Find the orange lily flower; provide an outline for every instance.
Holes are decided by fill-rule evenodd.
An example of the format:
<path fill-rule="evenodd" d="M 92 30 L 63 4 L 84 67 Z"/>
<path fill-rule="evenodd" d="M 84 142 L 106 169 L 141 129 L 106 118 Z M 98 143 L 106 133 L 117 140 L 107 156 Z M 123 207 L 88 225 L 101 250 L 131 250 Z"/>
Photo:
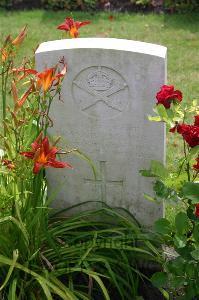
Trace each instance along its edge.
<path fill-rule="evenodd" d="M 20 45 L 23 41 L 27 34 L 27 30 L 26 32 L 27 26 L 25 26 L 21 31 L 17 37 L 12 41 L 12 45 L 16 46 Z"/>
<path fill-rule="evenodd" d="M 42 72 L 38 73 L 37 73 L 36 77 L 37 75 L 37 86 L 39 89 L 42 88 L 44 92 L 44 93 L 48 91 L 52 85 L 55 79 L 56 79 L 54 75 L 55 71 L 54 68 L 49 68 Z"/>
<path fill-rule="evenodd" d="M 65 32 L 69 32 L 70 37 L 75 38 L 77 38 L 79 35 L 78 29 L 83 26 L 86 25 L 90 24 L 92 22 L 88 21 L 85 21 L 81 22 L 77 21 L 73 21 L 75 20 L 69 17 L 67 17 L 64 22 L 65 23 L 60 24 L 57 28 L 57 29 L 67 31 Z"/>
<path fill-rule="evenodd" d="M 37 78 L 37 87 L 42 88 L 44 92 L 47 92 L 51 87 L 53 85 L 55 86 L 59 84 L 60 80 L 66 73 L 67 68 L 65 63 L 64 67 L 60 73 L 55 74 L 57 67 L 53 68 L 46 69 L 45 71 L 36 74 Z"/>
<path fill-rule="evenodd" d="M 21 107 L 24 103 L 32 91 L 33 87 L 33 84 L 29 87 L 27 91 L 26 91 L 19 100 L 18 95 L 18 94 L 15 82 L 13 81 L 12 80 L 11 87 L 13 98 L 15 102 L 15 111 Z"/>
<path fill-rule="evenodd" d="M 36 88 L 39 89 L 43 89 L 44 93 L 45 93 L 53 86 L 55 86 L 59 84 L 61 78 L 66 74 L 67 68 L 66 64 L 64 64 L 64 66 L 61 72 L 58 72 L 56 75 L 57 66 L 52 68 L 47 69 L 42 72 L 37 72 L 36 70 L 32 69 L 27 69 L 23 67 L 16 69 L 18 68 L 13 69 L 13 72 L 17 74 L 23 72 L 23 76 L 22 74 L 18 79 L 18 81 L 23 79 L 29 75 L 35 75 L 36 79 L 35 81 L 36 83 Z"/>
<path fill-rule="evenodd" d="M 49 167 L 60 168 L 72 168 L 72 167 L 69 163 L 65 162 L 61 162 L 56 160 L 56 154 L 57 154 L 59 150 L 55 147 L 54 146 L 50 146 L 49 143 L 48 137 L 46 137 L 42 138 L 42 133 L 40 133 L 36 140 L 32 143 L 31 148 L 32 146 L 32 151 L 19 153 L 29 159 L 32 159 L 34 162 L 33 173 L 36 174 L 41 170 L 41 168 Z"/>

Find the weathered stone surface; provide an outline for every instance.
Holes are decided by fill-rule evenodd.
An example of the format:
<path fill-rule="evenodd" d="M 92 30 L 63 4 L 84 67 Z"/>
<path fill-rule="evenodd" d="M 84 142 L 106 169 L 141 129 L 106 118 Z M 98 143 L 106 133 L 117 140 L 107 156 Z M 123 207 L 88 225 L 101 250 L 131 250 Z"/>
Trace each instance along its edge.
<path fill-rule="evenodd" d="M 162 46 L 127 40 L 92 38 L 53 41 L 41 44 L 36 53 L 36 62 L 38 70 L 55 65 L 63 55 L 68 65 L 68 73 L 65 77 L 62 85 L 61 100 L 54 101 L 51 108 L 51 117 L 55 126 L 49 132 L 53 135 L 62 136 L 62 146 L 65 142 L 72 147 L 78 148 L 90 158 L 96 165 L 98 172 L 97 180 L 95 180 L 91 169 L 87 162 L 76 157 L 65 157 L 74 166 L 74 170 L 52 170 L 48 169 L 49 190 L 56 193 L 54 205 L 61 208 L 85 201 L 94 200 L 102 200 L 113 206 L 121 206 L 131 211 L 140 222 L 145 225 L 150 225 L 159 217 L 163 216 L 163 206 L 149 202 L 143 197 L 144 193 L 152 194 L 152 185 L 150 180 L 139 175 L 139 169 L 148 168 L 152 159 L 164 161 L 165 157 L 165 129 L 163 124 L 149 122 L 147 116 L 152 113 L 152 109 L 155 103 L 155 95 L 160 86 L 165 83 L 166 71 L 166 48 Z"/>

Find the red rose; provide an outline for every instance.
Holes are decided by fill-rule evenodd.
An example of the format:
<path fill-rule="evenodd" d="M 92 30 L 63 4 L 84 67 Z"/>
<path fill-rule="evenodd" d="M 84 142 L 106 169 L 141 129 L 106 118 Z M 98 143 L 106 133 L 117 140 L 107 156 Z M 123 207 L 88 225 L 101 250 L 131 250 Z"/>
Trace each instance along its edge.
<path fill-rule="evenodd" d="M 197 160 L 196 161 L 197 163 L 193 165 L 193 168 L 197 171 L 199 172 L 199 157 L 195 159 Z"/>
<path fill-rule="evenodd" d="M 178 131 L 177 132 L 182 135 L 183 139 L 187 142 L 190 147 L 194 147 L 198 145 L 199 145 L 199 117 L 198 115 L 194 117 L 195 119 L 194 125 L 184 124 L 186 123 L 179 124 L 175 123 L 177 124 L 172 128 L 171 127 L 170 132 L 174 133 L 174 132 Z"/>
<path fill-rule="evenodd" d="M 195 115 L 197 116 L 194 116 L 195 120 L 194 124 L 195 126 L 199 126 L 199 115 Z"/>
<path fill-rule="evenodd" d="M 186 142 L 188 143 L 190 147 L 194 147 L 198 145 L 199 145 L 199 126 L 183 124 L 179 125 L 177 125 L 177 132 L 181 134 Z"/>
<path fill-rule="evenodd" d="M 184 133 L 184 135 L 190 131 L 190 127 L 192 126 L 184 123 L 181 124 L 178 124 L 176 127 L 176 129 L 178 133 L 183 135 Z"/>
<path fill-rule="evenodd" d="M 195 205 L 195 215 L 198 219 L 199 218 L 199 203 Z"/>
<path fill-rule="evenodd" d="M 161 89 L 156 95 L 157 103 L 156 103 L 157 105 L 162 104 L 166 109 L 170 108 L 171 103 L 172 101 L 176 101 L 181 102 L 182 100 L 182 95 L 181 91 L 177 90 L 174 90 L 174 86 L 163 85 L 161 88 Z"/>

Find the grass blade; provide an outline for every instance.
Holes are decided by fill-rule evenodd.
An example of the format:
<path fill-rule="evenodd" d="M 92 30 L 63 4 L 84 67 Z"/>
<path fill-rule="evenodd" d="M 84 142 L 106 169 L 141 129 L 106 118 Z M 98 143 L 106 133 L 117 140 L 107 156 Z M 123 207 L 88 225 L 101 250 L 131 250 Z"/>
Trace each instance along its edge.
<path fill-rule="evenodd" d="M 9 280 L 15 267 L 17 259 L 18 259 L 18 250 L 14 250 L 13 253 L 13 260 L 11 262 L 10 267 L 7 274 L 4 282 L 3 283 L 0 287 L 0 291 L 2 291 L 4 287 L 5 287 Z"/>

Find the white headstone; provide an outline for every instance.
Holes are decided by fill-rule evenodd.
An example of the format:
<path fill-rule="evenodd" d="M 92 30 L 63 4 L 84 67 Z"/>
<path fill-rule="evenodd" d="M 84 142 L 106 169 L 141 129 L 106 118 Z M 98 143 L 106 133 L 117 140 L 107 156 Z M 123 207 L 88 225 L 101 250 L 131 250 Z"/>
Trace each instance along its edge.
<path fill-rule="evenodd" d="M 93 175 L 92 170 L 87 162 L 76 157 L 63 157 L 63 161 L 69 161 L 73 166 L 75 170 L 61 169 L 48 169 L 49 192 L 57 191 L 55 205 L 60 208 L 67 207 L 83 201 L 96 200 L 101 200 L 112 206 L 123 207 L 131 211 L 142 224 L 149 226 L 158 218 L 163 216 L 163 206 L 148 201 L 144 198 L 143 193 L 152 194 L 152 182 L 147 178 L 141 177 L 138 170 L 148 168 L 151 160 L 165 161 L 165 126 L 161 123 L 155 123 L 148 121 L 148 115 L 152 114 L 152 109 L 155 104 L 155 94 L 165 82 L 166 76 L 166 48 L 162 46 L 129 40 L 101 38 L 76 39 L 52 41 L 41 44 L 36 53 L 36 64 L 39 71 L 56 64 L 63 55 L 68 65 L 68 72 L 62 84 L 61 99 L 53 102 L 50 114 L 54 125 L 49 134 L 62 136 L 63 145 L 66 141 L 70 147 L 78 148 L 90 158 L 96 166 L 98 171 L 97 181 Z"/>

